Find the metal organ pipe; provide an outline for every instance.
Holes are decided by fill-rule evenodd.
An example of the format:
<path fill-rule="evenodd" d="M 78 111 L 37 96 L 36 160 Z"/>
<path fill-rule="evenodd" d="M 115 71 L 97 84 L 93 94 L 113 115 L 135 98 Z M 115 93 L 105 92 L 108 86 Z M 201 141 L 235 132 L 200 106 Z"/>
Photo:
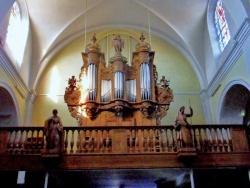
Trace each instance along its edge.
<path fill-rule="evenodd" d="M 119 71 L 115 72 L 115 98 L 123 98 L 123 73 Z"/>
<path fill-rule="evenodd" d="M 89 100 L 95 100 L 96 98 L 96 82 L 97 70 L 95 65 L 94 64 L 90 64 L 88 67 L 88 88 L 89 96 Z"/>
<path fill-rule="evenodd" d="M 140 73 L 141 89 L 141 96 L 142 100 L 150 100 L 151 98 L 151 88 L 150 84 L 151 79 L 150 74 L 150 69 L 149 64 L 145 63 L 142 63 L 140 67 Z"/>
<path fill-rule="evenodd" d="M 106 102 L 110 101 L 111 97 L 111 80 L 102 80 L 101 89 L 101 102 Z"/>
<path fill-rule="evenodd" d="M 151 82 L 150 69 L 149 64 L 146 64 L 146 85 L 147 91 L 148 97 L 147 95 L 148 98 L 146 99 L 151 99 L 151 86 L 150 88 Z"/>
<path fill-rule="evenodd" d="M 126 83 L 127 99 L 129 102 L 136 102 L 136 80 L 134 79 L 132 80 L 127 80 Z"/>

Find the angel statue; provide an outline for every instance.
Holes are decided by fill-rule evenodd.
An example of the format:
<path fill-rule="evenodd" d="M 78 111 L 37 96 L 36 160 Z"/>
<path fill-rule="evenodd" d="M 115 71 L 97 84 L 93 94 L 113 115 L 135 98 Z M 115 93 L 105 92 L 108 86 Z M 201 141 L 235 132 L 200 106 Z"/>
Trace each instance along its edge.
<path fill-rule="evenodd" d="M 115 49 L 115 52 L 121 52 L 122 50 L 123 47 L 124 49 L 124 40 L 120 38 L 120 35 L 117 35 L 113 34 L 114 37 L 113 38 L 112 44 Z"/>

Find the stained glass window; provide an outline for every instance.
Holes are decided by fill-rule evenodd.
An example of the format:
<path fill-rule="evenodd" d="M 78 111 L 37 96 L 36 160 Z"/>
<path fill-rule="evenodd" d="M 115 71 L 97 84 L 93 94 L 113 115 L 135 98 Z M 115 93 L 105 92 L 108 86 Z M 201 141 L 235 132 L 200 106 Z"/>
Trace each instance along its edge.
<path fill-rule="evenodd" d="M 228 27 L 227 21 L 225 15 L 225 14 L 221 0 L 218 0 L 217 3 L 215 13 L 215 22 L 217 33 L 219 40 L 219 44 L 221 51 L 223 51 L 225 47 L 228 43 L 230 39 L 230 33 Z"/>

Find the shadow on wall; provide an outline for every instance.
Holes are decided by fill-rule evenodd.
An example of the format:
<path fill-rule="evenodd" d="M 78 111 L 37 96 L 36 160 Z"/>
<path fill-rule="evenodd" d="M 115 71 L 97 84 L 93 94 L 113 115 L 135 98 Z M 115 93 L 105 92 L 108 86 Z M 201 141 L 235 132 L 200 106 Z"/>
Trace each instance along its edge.
<path fill-rule="evenodd" d="M 11 95 L 10 94 L 4 87 L 0 87 L 0 127 L 13 127 L 18 125 L 17 114 L 14 102 Z"/>
<path fill-rule="evenodd" d="M 219 121 L 220 124 L 241 124 L 246 123 L 245 119 L 246 120 L 250 121 L 250 101 L 249 103 L 250 97 L 250 93 L 248 89 L 244 86 L 239 84 L 235 84 L 228 90 L 223 100 L 223 101 L 220 114 Z"/>

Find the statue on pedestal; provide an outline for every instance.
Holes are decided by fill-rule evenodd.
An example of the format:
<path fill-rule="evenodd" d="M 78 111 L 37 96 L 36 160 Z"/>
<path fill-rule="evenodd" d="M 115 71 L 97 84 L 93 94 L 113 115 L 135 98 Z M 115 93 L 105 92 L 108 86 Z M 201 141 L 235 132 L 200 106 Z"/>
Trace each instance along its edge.
<path fill-rule="evenodd" d="M 53 114 L 53 116 L 49 117 L 45 122 L 44 130 L 44 134 L 46 137 L 46 150 L 50 153 L 58 153 L 60 150 L 62 146 L 61 141 L 62 141 L 63 127 L 61 119 L 57 114 L 58 114 L 58 112 L 55 108 L 52 112 Z"/>
<path fill-rule="evenodd" d="M 178 131 L 177 138 L 178 139 L 180 143 L 180 147 L 188 147 L 188 148 L 193 146 L 191 130 L 190 129 L 190 125 L 187 120 L 187 117 L 192 117 L 193 115 L 193 110 L 190 106 L 190 114 L 186 114 L 185 112 L 185 108 L 186 107 L 182 106 L 179 111 L 176 117 L 175 124 L 175 129 Z"/>

